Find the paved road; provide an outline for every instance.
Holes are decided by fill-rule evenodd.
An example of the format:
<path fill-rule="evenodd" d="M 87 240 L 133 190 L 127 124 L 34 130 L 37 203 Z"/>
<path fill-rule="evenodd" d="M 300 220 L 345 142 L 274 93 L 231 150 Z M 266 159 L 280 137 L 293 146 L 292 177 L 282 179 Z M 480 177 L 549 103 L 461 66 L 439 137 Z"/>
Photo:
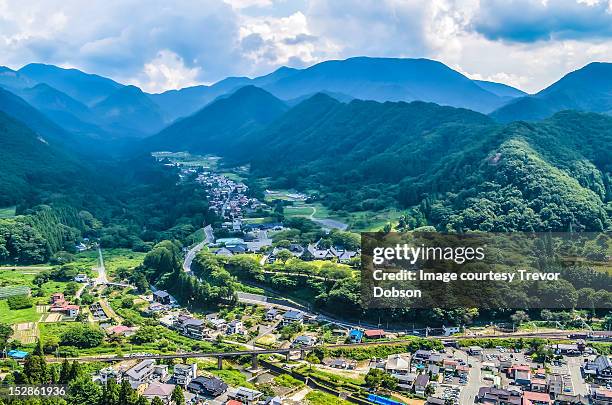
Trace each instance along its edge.
<path fill-rule="evenodd" d="M 315 218 L 316 211 L 316 207 L 312 207 L 312 212 L 308 218 L 314 222 L 326 228 L 332 229 L 336 229 L 344 231 L 348 228 L 348 224 L 333 219 L 325 218 Z"/>
<path fill-rule="evenodd" d="M 480 362 L 472 357 L 470 357 L 468 361 L 472 366 L 469 373 L 468 383 L 464 386 L 463 386 L 459 397 L 461 405 L 466 404 L 471 404 L 475 403 L 475 398 L 481 386 L 483 386 L 481 378 L 482 378 L 481 373 Z"/>
<path fill-rule="evenodd" d="M 191 272 L 191 265 L 197 253 L 201 251 L 207 244 L 214 242 L 214 235 L 212 227 L 209 225 L 204 227 L 205 237 L 204 241 L 200 242 L 187 252 L 183 265 L 184 272 Z"/>
<path fill-rule="evenodd" d="M 98 276 L 96 280 L 95 279 L 95 284 L 107 284 L 108 280 L 102 252 L 100 247 L 98 247 L 99 262 L 98 271 Z"/>
<path fill-rule="evenodd" d="M 568 357 L 567 367 L 572 383 L 573 393 L 576 394 L 585 396 L 589 393 L 589 389 L 587 384 L 582 377 L 580 367 L 584 359 L 581 355 L 580 357 Z"/>

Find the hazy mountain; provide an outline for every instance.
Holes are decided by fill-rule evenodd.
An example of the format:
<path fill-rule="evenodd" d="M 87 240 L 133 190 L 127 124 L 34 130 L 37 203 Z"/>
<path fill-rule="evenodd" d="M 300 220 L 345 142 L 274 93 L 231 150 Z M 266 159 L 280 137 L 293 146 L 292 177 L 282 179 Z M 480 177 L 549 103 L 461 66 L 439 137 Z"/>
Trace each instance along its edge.
<path fill-rule="evenodd" d="M 33 63 L 25 66 L 17 71 L 21 74 L 38 83 L 45 83 L 77 100 L 86 105 L 91 106 L 103 100 L 123 86 L 115 81 L 98 75 L 85 73 L 76 69 L 66 69 L 51 65 Z"/>
<path fill-rule="evenodd" d="M 228 151 L 237 142 L 248 134 L 260 129 L 274 120 L 287 110 L 286 104 L 262 89 L 252 86 L 244 86 L 228 97 L 220 98 L 189 117 L 179 120 L 162 131 L 144 141 L 145 147 L 149 150 L 169 150 L 178 151 L 182 150 L 214 152 Z"/>
<path fill-rule="evenodd" d="M 0 110 L 10 117 L 23 123 L 40 136 L 46 141 L 62 143 L 73 142 L 76 137 L 50 120 L 49 118 L 32 106 L 20 97 L 6 90 L 0 88 Z"/>
<path fill-rule="evenodd" d="M 568 74 L 561 79 L 545 89 L 531 96 L 522 97 L 514 100 L 492 113 L 492 117 L 501 122 L 508 122 L 518 120 L 539 120 L 550 116 L 556 112 L 569 109 L 602 113 L 608 114 L 612 112 L 612 64 L 595 62 Z"/>
<path fill-rule="evenodd" d="M 139 137 L 155 133 L 164 127 L 164 121 L 162 112 L 159 106 L 149 98 L 150 97 L 137 87 L 133 86 L 124 86 L 113 93 L 105 99 L 93 106 L 92 110 L 99 121 L 104 123 L 107 128 L 112 131 L 127 136 L 134 136 Z"/>
<path fill-rule="evenodd" d="M 305 95 L 324 91 L 343 94 L 359 99 L 381 101 L 412 101 L 417 100 L 433 102 L 440 104 L 469 108 L 477 111 L 490 112 L 504 102 L 500 97 L 484 89 L 463 75 L 436 61 L 425 59 L 406 59 L 357 57 L 344 60 L 326 61 L 305 69 L 292 72 L 284 77 L 262 87 L 281 99 L 292 99 Z"/>
<path fill-rule="evenodd" d="M 17 91 L 24 88 L 33 86 L 36 84 L 35 81 L 25 76 L 20 73 L 9 68 L 8 67 L 0 66 L 0 86 L 10 91 Z"/>
<path fill-rule="evenodd" d="M 521 90 L 511 86 L 504 84 L 495 82 L 478 80 L 474 80 L 474 84 L 475 83 L 483 89 L 500 97 L 510 99 L 518 97 L 527 96 L 527 93 Z"/>

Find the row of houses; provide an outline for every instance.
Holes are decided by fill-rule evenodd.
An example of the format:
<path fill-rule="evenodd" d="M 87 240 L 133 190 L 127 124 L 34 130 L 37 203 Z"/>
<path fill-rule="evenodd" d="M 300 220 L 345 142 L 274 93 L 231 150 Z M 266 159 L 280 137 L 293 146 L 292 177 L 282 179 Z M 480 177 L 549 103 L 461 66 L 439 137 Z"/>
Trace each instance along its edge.
<path fill-rule="evenodd" d="M 320 247 L 320 241 L 314 244 L 309 244 L 305 247 L 299 244 L 292 244 L 286 248 L 275 248 L 270 252 L 266 258 L 266 262 L 270 264 L 275 263 L 278 259 L 279 252 L 284 251 L 289 251 L 294 257 L 305 261 L 320 260 L 325 260 L 336 261 L 342 263 L 349 263 L 351 259 L 356 257 L 361 253 L 358 251 L 353 251 L 338 247 L 330 247 L 328 248 Z"/>

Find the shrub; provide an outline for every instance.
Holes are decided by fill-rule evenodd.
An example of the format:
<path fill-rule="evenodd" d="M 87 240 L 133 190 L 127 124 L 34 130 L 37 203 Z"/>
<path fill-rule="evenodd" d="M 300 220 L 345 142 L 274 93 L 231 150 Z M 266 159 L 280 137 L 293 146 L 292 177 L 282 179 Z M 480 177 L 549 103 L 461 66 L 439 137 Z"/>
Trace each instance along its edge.
<path fill-rule="evenodd" d="M 13 296 L 8 298 L 7 301 L 8 307 L 12 310 L 16 310 L 28 308 L 31 308 L 33 305 L 32 299 L 28 296 L 23 295 L 19 295 L 17 296 Z"/>

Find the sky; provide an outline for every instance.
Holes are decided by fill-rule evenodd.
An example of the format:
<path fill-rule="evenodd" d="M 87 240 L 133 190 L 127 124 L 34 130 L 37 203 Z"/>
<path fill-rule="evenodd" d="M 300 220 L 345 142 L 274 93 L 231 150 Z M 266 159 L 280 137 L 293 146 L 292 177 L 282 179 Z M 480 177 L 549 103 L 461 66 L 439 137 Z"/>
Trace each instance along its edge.
<path fill-rule="evenodd" d="M 229 76 L 255 76 L 268 73 L 281 66 L 306 67 L 325 60 L 356 56 L 426 58 L 438 60 L 474 79 L 490 80 L 512 85 L 532 93 L 548 86 L 569 72 L 594 61 L 612 62 L 612 0 L 173 0 L 0 0 L 0 64 L 15 69 L 32 62 L 46 63 L 75 68 L 109 77 L 123 83 L 134 84 L 152 93 L 199 84 L 209 84 Z"/>

